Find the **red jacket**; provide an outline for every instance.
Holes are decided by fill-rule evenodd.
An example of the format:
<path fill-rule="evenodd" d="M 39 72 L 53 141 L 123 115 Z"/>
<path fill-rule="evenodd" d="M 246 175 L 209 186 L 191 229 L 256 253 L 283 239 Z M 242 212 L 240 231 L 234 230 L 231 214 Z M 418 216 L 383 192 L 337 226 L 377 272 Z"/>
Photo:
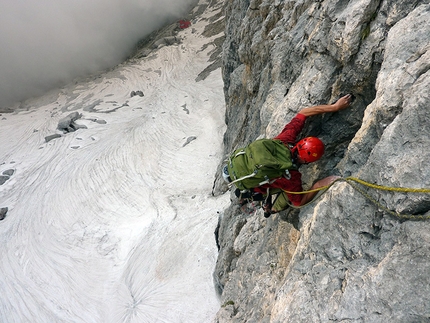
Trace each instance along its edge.
<path fill-rule="evenodd" d="M 256 188 L 254 188 L 254 192 L 265 194 L 268 188 L 278 188 L 286 191 L 299 192 L 303 191 L 301 177 L 301 173 L 296 170 L 290 170 L 291 177 L 290 179 L 284 178 L 280 178 L 276 180 L 271 184 L 267 184 Z M 274 138 L 282 141 L 287 147 L 291 144 L 296 144 L 297 137 L 302 130 L 305 124 L 306 116 L 301 114 L 297 114 L 284 128 L 280 134 Z M 286 194 L 293 205 L 297 206 L 301 204 L 302 195 L 298 194 Z"/>

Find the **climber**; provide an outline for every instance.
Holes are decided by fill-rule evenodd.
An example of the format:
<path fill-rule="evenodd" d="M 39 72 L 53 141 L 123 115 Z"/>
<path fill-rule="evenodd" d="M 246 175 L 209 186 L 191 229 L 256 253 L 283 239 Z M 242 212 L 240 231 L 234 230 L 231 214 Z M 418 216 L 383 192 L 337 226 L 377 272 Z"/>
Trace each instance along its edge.
<path fill-rule="evenodd" d="M 305 164 L 319 160 L 324 152 L 324 145 L 321 140 L 315 137 L 308 137 L 296 142 L 297 137 L 303 128 L 307 117 L 330 112 L 336 112 L 344 109 L 350 106 L 353 96 L 349 94 L 342 97 L 332 104 L 314 106 L 301 109 L 298 113 L 284 128 L 280 134 L 273 139 L 281 141 L 290 150 L 295 168 L 288 170 L 289 176 L 283 176 L 276 179 L 267 184 L 252 188 L 250 193 L 246 194 L 251 194 L 254 200 L 262 199 L 262 196 L 267 195 L 268 189 L 279 192 L 272 206 L 270 194 L 266 200 L 270 202 L 264 204 L 265 218 L 271 214 L 279 212 L 287 208 L 289 203 L 295 206 L 301 206 L 312 200 L 318 192 L 302 194 L 291 194 L 285 193 L 285 191 L 296 192 L 302 192 L 301 173 L 297 170 L 300 165 Z M 330 176 L 316 182 L 310 190 L 316 189 L 330 184 L 339 177 L 336 176 Z M 236 195 L 242 198 L 240 190 L 236 190 Z M 231 181 L 227 173 L 224 178 Z"/>

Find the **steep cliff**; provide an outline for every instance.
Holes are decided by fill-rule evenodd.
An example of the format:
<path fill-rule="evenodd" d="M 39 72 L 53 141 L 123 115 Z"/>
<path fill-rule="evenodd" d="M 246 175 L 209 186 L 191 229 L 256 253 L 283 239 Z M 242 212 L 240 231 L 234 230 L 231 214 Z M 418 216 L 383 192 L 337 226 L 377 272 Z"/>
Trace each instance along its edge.
<path fill-rule="evenodd" d="M 348 110 L 309 118 L 302 135 L 317 135 L 327 144 L 325 157 L 315 164 L 300 167 L 306 189 L 317 179 L 332 174 L 357 177 L 369 182 L 391 187 L 430 188 L 430 71 L 430 1 L 370 0 L 283 1 L 279 0 L 227 0 L 225 5 L 226 37 L 223 47 L 223 76 L 225 85 L 227 130 L 224 140 L 226 153 L 261 136 L 270 137 L 276 135 L 301 107 L 335 101 L 342 93 L 353 93 L 357 98 Z M 231 207 L 220 217 L 217 238 L 220 250 L 214 277 L 221 295 L 221 306 L 216 322 L 430 322 L 430 220 L 402 218 L 389 213 L 384 208 L 403 214 L 430 217 L 430 198 L 428 194 L 393 192 L 361 187 L 361 193 L 346 182 L 339 182 L 312 204 L 299 210 L 289 210 L 264 219 L 261 210 L 251 215 L 241 214 L 233 195 Z M 219 178 L 214 185 L 214 194 L 226 191 L 225 186 Z"/>

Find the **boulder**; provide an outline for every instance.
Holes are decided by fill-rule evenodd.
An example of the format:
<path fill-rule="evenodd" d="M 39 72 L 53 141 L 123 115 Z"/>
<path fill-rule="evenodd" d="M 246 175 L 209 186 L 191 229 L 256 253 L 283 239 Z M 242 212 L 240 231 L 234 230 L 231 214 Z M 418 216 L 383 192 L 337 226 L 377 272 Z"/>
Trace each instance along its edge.
<path fill-rule="evenodd" d="M 8 208 L 6 207 L 1 207 L 0 210 L 0 222 L 2 219 L 3 221 L 6 216 L 8 211 Z"/>
<path fill-rule="evenodd" d="M 64 133 L 73 132 L 81 128 L 85 129 L 87 127 L 83 125 L 79 125 L 74 122 L 82 117 L 82 116 L 83 115 L 78 112 L 73 112 L 64 118 L 60 119 L 58 123 L 57 129 L 63 132 Z"/>

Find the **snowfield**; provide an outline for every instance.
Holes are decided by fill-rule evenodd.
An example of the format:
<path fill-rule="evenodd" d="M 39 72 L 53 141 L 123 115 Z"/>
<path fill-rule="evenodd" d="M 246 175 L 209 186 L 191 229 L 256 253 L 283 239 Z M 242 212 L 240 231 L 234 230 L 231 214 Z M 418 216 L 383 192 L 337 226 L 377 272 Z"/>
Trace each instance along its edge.
<path fill-rule="evenodd" d="M 0 173 L 13 169 L 13 175 L 0 186 L 0 207 L 8 207 L 6 218 L 0 222 L 0 322 L 211 322 L 220 305 L 213 285 L 212 276 L 217 254 L 214 232 L 220 214 L 229 202 L 228 194 L 215 198 L 211 196 L 215 170 L 222 156 L 222 140 L 225 129 L 223 87 L 220 69 L 215 70 L 204 80 L 196 82 L 197 75 L 208 65 L 214 37 L 208 38 L 201 35 L 209 17 L 218 11 L 208 10 L 191 27 L 180 31 L 181 44 L 161 47 L 145 58 L 129 61 L 102 75 L 51 92 L 42 97 L 29 100 L 13 113 L 3 113 L 0 119 Z M 76 110 L 83 115 L 76 123 L 87 128 L 64 134 L 57 130 L 58 121 Z M 45 143 L 45 137 L 57 133 L 60 137 Z M 131 91 L 142 91 L 144 96 L 130 96 Z"/>

